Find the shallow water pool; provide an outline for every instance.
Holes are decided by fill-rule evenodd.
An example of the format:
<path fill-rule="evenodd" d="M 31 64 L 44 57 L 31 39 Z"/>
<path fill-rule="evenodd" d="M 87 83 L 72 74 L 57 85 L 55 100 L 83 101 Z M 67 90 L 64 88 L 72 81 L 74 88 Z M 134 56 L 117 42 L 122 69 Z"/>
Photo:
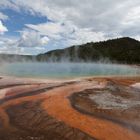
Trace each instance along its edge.
<path fill-rule="evenodd" d="M 43 63 L 35 62 L 33 63 L 18 63 L 4 64 L 0 69 L 0 74 L 3 75 L 9 76 L 28 77 L 49 78 L 67 78 L 71 77 L 71 78 L 75 77 L 94 76 L 99 76 L 116 75 L 121 76 L 119 75 L 130 76 L 140 76 L 140 68 L 137 67 L 137 68 L 131 66 L 114 64 L 95 63 Z"/>

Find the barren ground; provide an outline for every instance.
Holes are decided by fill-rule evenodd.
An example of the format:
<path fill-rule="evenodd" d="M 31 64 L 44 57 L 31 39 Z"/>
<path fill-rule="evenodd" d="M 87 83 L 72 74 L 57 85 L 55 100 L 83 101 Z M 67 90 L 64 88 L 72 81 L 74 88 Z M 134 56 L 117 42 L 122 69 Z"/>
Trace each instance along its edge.
<path fill-rule="evenodd" d="M 59 81 L 40 80 L 38 81 L 23 79 L 5 77 L 1 77 L 0 80 L 0 140 L 139 140 L 140 138 L 140 77 L 121 78 L 115 77 L 86 78 L 81 80 Z"/>

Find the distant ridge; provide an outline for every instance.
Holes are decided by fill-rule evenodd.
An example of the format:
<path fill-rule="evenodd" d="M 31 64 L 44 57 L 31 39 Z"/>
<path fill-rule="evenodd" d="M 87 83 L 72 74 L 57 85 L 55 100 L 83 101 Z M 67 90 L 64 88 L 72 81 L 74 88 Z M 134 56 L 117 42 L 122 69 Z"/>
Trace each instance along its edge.
<path fill-rule="evenodd" d="M 47 52 L 47 53 L 37 55 L 36 59 L 39 61 L 50 61 L 55 62 L 64 61 L 77 62 L 81 61 L 84 62 L 103 61 L 110 61 L 118 63 L 136 64 L 140 64 L 140 42 L 136 40 L 129 37 L 124 37 L 122 38 L 112 39 L 110 40 L 93 43 L 94 42 L 83 44 L 84 45 L 73 46 L 68 48 L 55 50 Z"/>
<path fill-rule="evenodd" d="M 0 54 L 0 63 L 5 62 L 24 62 L 27 61 L 25 62 L 30 61 L 36 61 L 36 56 L 26 55 L 10 54 Z"/>

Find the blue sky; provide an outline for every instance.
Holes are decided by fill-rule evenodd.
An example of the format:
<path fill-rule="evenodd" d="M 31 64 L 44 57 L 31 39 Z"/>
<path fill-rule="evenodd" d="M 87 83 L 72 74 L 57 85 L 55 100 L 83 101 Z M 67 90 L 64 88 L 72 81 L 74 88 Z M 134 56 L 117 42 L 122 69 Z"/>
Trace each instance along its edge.
<path fill-rule="evenodd" d="M 3 9 L 5 10 L 1 10 L 1 12 L 9 17 L 9 20 L 7 20 L 3 21 L 4 25 L 8 28 L 8 32 L 6 32 L 6 35 L 9 36 L 9 35 L 14 36 L 19 36 L 19 32 L 17 31 L 23 30 L 21 29 L 25 28 L 25 24 L 36 24 L 43 23 L 48 21 L 47 17 L 43 17 L 32 15 L 27 13 L 23 10 L 22 12 L 18 12 L 11 9 Z"/>
<path fill-rule="evenodd" d="M 74 45 L 83 44 L 83 43 L 100 41 L 105 40 L 112 38 L 127 36 L 140 40 L 140 30 L 139 26 L 140 22 L 140 0 L 123 0 L 125 1 L 120 0 L 116 1 L 117 0 L 98 0 L 100 1 L 92 0 L 68 0 L 70 1 L 62 0 L 27 0 L 29 1 L 21 0 L 0 0 L 0 53 L 25 54 L 37 54 L 49 51 L 49 50 L 60 49 Z"/>

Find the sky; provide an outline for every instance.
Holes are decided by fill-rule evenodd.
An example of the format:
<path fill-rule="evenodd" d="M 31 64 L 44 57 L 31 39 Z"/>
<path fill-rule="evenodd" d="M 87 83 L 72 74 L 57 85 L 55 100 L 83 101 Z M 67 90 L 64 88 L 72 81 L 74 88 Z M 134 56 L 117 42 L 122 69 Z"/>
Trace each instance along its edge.
<path fill-rule="evenodd" d="M 114 38 L 125 37 L 131 37 L 140 40 L 140 0 L 0 0 L 0 53 L 19 54 L 34 55 L 46 52 L 52 50 L 56 49 L 60 49 L 74 45 L 77 45 L 89 42 L 94 42 L 101 41 Z"/>

